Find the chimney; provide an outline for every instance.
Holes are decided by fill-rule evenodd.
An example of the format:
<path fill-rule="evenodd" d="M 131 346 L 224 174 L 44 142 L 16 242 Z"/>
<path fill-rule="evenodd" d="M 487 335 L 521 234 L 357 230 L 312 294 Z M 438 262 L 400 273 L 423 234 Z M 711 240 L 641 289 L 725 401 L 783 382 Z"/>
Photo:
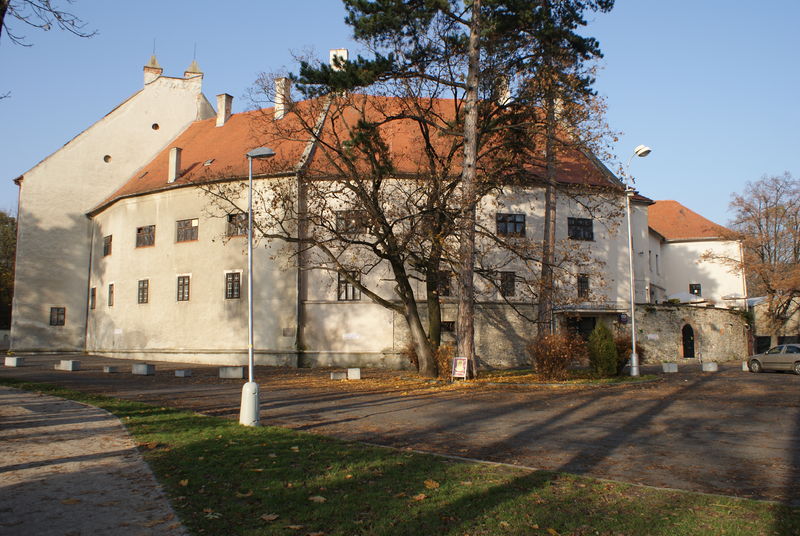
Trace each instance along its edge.
<path fill-rule="evenodd" d="M 178 179 L 180 175 L 181 159 L 181 155 L 182 149 L 178 147 L 174 147 L 170 149 L 169 156 L 168 183 L 173 183 Z"/>
<path fill-rule="evenodd" d="M 224 93 L 217 95 L 217 112 L 216 127 L 220 127 L 224 125 L 231 116 L 233 96 Z"/>
<path fill-rule="evenodd" d="M 279 120 L 283 118 L 288 110 L 291 102 L 291 80 L 287 78 L 275 78 L 275 119 Z"/>
<path fill-rule="evenodd" d="M 329 52 L 329 63 L 331 67 L 335 70 L 341 70 L 341 68 L 334 66 L 334 58 L 338 57 L 340 61 L 348 61 L 348 49 L 331 49 Z"/>
<path fill-rule="evenodd" d="M 159 65 L 155 55 L 152 55 L 148 63 L 144 67 L 144 84 L 147 85 L 155 80 L 160 77 L 163 72 L 163 70 L 160 65 Z"/>

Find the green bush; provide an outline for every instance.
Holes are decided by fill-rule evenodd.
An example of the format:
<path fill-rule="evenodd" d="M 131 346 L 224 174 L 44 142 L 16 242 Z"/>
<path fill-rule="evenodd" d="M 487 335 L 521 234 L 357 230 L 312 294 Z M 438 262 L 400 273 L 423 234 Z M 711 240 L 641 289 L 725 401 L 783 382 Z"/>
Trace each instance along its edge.
<path fill-rule="evenodd" d="M 571 362 L 586 357 L 586 348 L 581 338 L 568 333 L 556 333 L 542 336 L 527 346 L 527 350 L 536 373 L 540 374 L 545 380 L 558 381 L 566 379 L 568 367 Z"/>
<path fill-rule="evenodd" d="M 604 322 L 598 322 L 591 334 L 588 343 L 589 360 L 592 371 L 597 375 L 601 377 L 608 377 L 616 375 L 618 366 L 618 358 L 617 349 L 611 332 Z"/>

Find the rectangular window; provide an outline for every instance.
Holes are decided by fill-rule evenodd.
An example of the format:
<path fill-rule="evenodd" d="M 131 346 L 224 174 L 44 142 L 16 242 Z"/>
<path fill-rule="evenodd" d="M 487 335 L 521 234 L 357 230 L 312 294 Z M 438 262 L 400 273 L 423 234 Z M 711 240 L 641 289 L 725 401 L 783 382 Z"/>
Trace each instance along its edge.
<path fill-rule="evenodd" d="M 655 258 L 656 266 L 656 274 L 659 275 L 660 275 L 660 269 L 659 258 L 659 254 L 656 254 Z"/>
<path fill-rule="evenodd" d="M 455 321 L 441 321 L 440 326 L 440 331 L 444 333 L 455 333 Z"/>
<path fill-rule="evenodd" d="M 515 213 L 496 213 L 496 231 L 498 236 L 521 237 L 525 237 L 525 214 Z"/>
<path fill-rule="evenodd" d="M 149 226 L 138 227 L 136 231 L 136 247 L 145 247 L 154 245 L 155 237 L 155 225 L 147 225 Z"/>
<path fill-rule="evenodd" d="M 108 285 L 108 294 L 107 299 L 108 307 L 113 307 L 114 305 L 114 285 L 113 283 Z"/>
<path fill-rule="evenodd" d="M 702 295 L 701 290 L 701 284 L 689 284 L 689 293 L 697 296 L 701 296 Z"/>
<path fill-rule="evenodd" d="M 190 276 L 178 276 L 177 281 L 177 301 L 189 301 L 190 297 Z"/>
<path fill-rule="evenodd" d="M 451 279 L 453 274 L 448 271 L 440 271 L 438 275 L 438 282 L 437 289 L 439 296 L 452 296 L 452 288 Z"/>
<path fill-rule="evenodd" d="M 568 234 L 569 238 L 576 240 L 594 241 L 593 232 L 593 220 L 589 218 L 568 218 Z"/>
<path fill-rule="evenodd" d="M 336 211 L 336 232 L 341 234 L 350 235 L 360 234 L 366 232 L 367 228 L 367 213 L 363 210 L 346 210 L 342 211 Z"/>
<path fill-rule="evenodd" d="M 149 302 L 149 279 L 139 280 L 138 285 L 137 300 L 139 304 L 145 304 Z"/>
<path fill-rule="evenodd" d="M 500 292 L 502 296 L 507 297 L 511 297 L 515 295 L 515 289 L 516 277 L 515 272 L 507 271 L 498 272 L 500 276 L 499 280 Z"/>
<path fill-rule="evenodd" d="M 225 274 L 225 289 L 225 299 L 240 299 L 241 273 L 237 272 L 231 272 Z"/>
<path fill-rule="evenodd" d="M 89 304 L 90 309 L 95 309 L 96 307 L 96 297 L 97 293 L 96 291 L 96 287 L 93 287 L 90 289 Z"/>
<path fill-rule="evenodd" d="M 65 307 L 51 307 L 50 312 L 50 326 L 65 326 Z"/>
<path fill-rule="evenodd" d="M 227 236 L 242 236 L 247 235 L 248 223 L 248 213 L 233 213 L 227 215 Z"/>
<path fill-rule="evenodd" d="M 338 288 L 337 299 L 340 301 L 359 301 L 361 297 L 361 293 L 359 289 L 344 276 L 339 273 L 338 280 Z M 359 280 L 359 276 L 358 272 L 353 271 L 348 273 L 350 277 L 356 280 Z"/>
<path fill-rule="evenodd" d="M 198 235 L 199 219 L 188 219 L 186 220 L 180 220 L 176 222 L 177 229 L 176 242 L 195 241 L 198 239 Z"/>
<path fill-rule="evenodd" d="M 103 238 L 103 257 L 111 255 L 112 251 L 112 235 L 108 235 Z"/>
<path fill-rule="evenodd" d="M 577 278 L 577 290 L 579 298 L 588 298 L 590 290 L 590 282 L 588 274 L 579 274 Z"/>

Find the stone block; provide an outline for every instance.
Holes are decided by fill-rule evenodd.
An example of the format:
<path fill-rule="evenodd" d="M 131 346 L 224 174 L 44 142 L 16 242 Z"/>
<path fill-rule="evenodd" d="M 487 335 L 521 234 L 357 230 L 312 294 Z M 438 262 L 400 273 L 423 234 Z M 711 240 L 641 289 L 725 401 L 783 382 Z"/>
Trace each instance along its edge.
<path fill-rule="evenodd" d="M 80 361 L 76 360 L 60 360 L 59 364 L 56 364 L 54 368 L 57 370 L 68 371 L 76 371 L 80 370 Z"/>
<path fill-rule="evenodd" d="M 749 372 L 749 366 L 747 361 L 742 361 L 742 370 L 748 372 Z"/>
<path fill-rule="evenodd" d="M 361 378 L 361 372 L 360 368 L 348 368 L 347 371 L 347 379 L 350 380 L 360 380 Z"/>
<path fill-rule="evenodd" d="M 20 367 L 24 366 L 24 357 L 5 357 L 4 365 L 7 367 Z"/>
<path fill-rule="evenodd" d="M 702 371 L 705 372 L 717 372 L 718 370 L 718 366 L 717 362 L 716 362 L 710 361 L 712 362 L 703 362 L 702 365 Z"/>
<path fill-rule="evenodd" d="M 180 370 L 175 370 L 175 377 L 184 377 L 182 378 L 191 377 L 192 375 L 192 370 L 186 369 L 182 369 Z"/>
<path fill-rule="evenodd" d="M 331 380 L 342 380 L 347 379 L 347 372 L 330 372 Z"/>
<path fill-rule="evenodd" d="M 141 375 L 150 376 L 155 374 L 155 365 L 143 363 L 132 364 L 132 374 L 137 375 Z"/>
<path fill-rule="evenodd" d="M 241 379 L 245 378 L 245 367 L 241 366 L 225 366 L 219 368 L 219 378 L 228 379 Z"/>
<path fill-rule="evenodd" d="M 674 362 L 663 362 L 662 365 L 662 369 L 664 373 L 677 373 L 678 371 L 678 364 Z"/>
<path fill-rule="evenodd" d="M 118 373 L 119 371 L 119 367 L 117 366 L 103 366 L 103 372 L 106 373 Z"/>

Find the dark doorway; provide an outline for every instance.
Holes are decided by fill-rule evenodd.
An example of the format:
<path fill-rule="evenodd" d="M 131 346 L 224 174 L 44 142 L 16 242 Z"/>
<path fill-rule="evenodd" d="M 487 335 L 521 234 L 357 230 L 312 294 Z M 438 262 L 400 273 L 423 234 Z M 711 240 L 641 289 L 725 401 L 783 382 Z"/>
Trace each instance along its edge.
<path fill-rule="evenodd" d="M 683 353 L 683 358 L 695 358 L 694 331 L 690 324 L 686 324 L 682 329 Z"/>
<path fill-rule="evenodd" d="M 584 340 L 588 340 L 589 336 L 596 326 L 597 318 L 595 317 L 567 317 L 567 329 L 572 333 L 580 335 Z"/>

